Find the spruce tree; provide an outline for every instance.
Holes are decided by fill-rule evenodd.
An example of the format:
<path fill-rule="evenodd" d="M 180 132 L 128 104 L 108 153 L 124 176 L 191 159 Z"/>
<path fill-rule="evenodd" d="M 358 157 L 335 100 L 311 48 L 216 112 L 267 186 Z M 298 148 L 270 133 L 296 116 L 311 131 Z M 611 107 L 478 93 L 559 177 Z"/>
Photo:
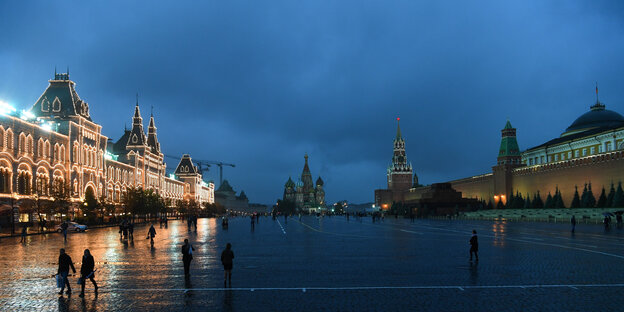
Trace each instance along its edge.
<path fill-rule="evenodd" d="M 565 204 L 563 203 L 562 196 L 560 190 L 559 191 L 557 186 L 556 188 L 556 192 L 554 202 L 554 208 L 565 208 Z"/>
<path fill-rule="evenodd" d="M 589 183 L 587 194 L 587 208 L 594 208 L 596 205 L 596 200 L 592 192 L 591 185 L 591 183 Z"/>
<path fill-rule="evenodd" d="M 576 185 L 575 188 L 575 193 L 573 199 L 571 203 L 570 208 L 580 208 L 581 204 L 581 203 L 578 191 L 578 187 Z"/>
<path fill-rule="evenodd" d="M 525 201 L 524 199 L 524 208 L 527 209 L 531 208 L 532 207 L 531 204 L 531 198 L 529 194 L 527 192 L 526 199 Z"/>
<path fill-rule="evenodd" d="M 598 208 L 607 208 L 607 198 L 605 190 L 603 185 L 603 187 L 597 203 L 596 206 Z"/>
<path fill-rule="evenodd" d="M 581 206 L 585 208 L 586 206 L 587 208 L 587 184 L 585 184 L 582 195 L 581 196 Z"/>
<path fill-rule="evenodd" d="M 545 202 L 544 204 L 544 208 L 548 209 L 553 208 L 553 198 L 549 192 Z"/>
<path fill-rule="evenodd" d="M 535 196 L 533 202 L 533 208 L 540 209 L 544 207 L 544 204 L 541 198 L 539 191 L 538 191 Z"/>
<path fill-rule="evenodd" d="M 490 210 L 494 209 L 494 207 L 490 199 L 487 204 L 487 209 Z"/>
<path fill-rule="evenodd" d="M 518 208 L 521 209 L 524 207 L 525 203 L 525 201 L 523 197 L 522 198 L 522 194 L 517 191 L 517 196 L 516 194 Z"/>
<path fill-rule="evenodd" d="M 605 207 L 613 207 L 613 203 L 615 194 L 615 189 L 613 183 L 611 183 L 611 185 L 609 193 L 607 197 L 607 202 Z"/>
<path fill-rule="evenodd" d="M 618 187 L 615 193 L 613 203 L 613 207 L 618 208 L 620 208 L 624 207 L 624 192 L 622 189 L 621 182 L 618 182 Z"/>
<path fill-rule="evenodd" d="M 499 209 L 504 209 L 504 206 L 502 200 L 499 200 L 497 203 L 496 207 L 497 211 Z"/>

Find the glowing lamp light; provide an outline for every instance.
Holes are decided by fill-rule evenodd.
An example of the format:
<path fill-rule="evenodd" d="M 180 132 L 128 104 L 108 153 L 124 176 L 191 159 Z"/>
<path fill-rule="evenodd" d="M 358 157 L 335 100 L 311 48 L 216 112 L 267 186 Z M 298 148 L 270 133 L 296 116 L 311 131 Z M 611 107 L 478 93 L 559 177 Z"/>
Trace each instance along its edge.
<path fill-rule="evenodd" d="M 7 103 L 3 101 L 0 101 L 0 114 L 7 115 L 8 115 L 12 114 L 16 112 L 16 110 L 14 107 Z"/>
<path fill-rule="evenodd" d="M 46 131 L 51 131 L 52 129 L 52 125 L 49 123 L 45 123 L 41 125 L 41 128 Z"/>
<path fill-rule="evenodd" d="M 36 118 L 34 114 L 33 113 L 29 111 L 23 110 L 21 114 L 20 118 L 24 120 L 32 120 Z"/>

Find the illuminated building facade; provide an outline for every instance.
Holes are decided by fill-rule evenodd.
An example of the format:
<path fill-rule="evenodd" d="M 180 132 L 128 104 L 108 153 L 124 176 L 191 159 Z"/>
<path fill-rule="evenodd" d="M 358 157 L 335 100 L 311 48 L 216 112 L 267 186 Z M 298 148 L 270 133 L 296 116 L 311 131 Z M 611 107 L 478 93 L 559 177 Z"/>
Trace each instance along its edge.
<path fill-rule="evenodd" d="M 119 205 L 128 189 L 133 187 L 153 190 L 172 203 L 178 200 L 193 198 L 200 202 L 214 202 L 214 184 L 201 181 L 201 174 L 195 171 L 186 172 L 178 178 L 166 176 L 166 167 L 157 137 L 155 122 L 151 115 L 147 135 L 145 135 L 138 102 L 135 107 L 132 130 L 127 130 L 115 144 L 102 134 L 102 127 L 91 119 L 89 105 L 78 96 L 75 85 L 67 73 L 56 73 L 47 88 L 31 108 L 20 113 L 5 103 L 0 103 L 0 199 L 5 203 L 1 207 L 10 209 L 20 206 L 21 199 L 33 199 L 54 200 L 53 195 L 58 188 L 69 188 L 71 202 L 81 202 L 89 189 L 99 198 L 107 202 Z M 181 159 L 180 164 L 191 158 L 186 156 Z"/>
<path fill-rule="evenodd" d="M 313 184 L 311 172 L 308 163 L 308 157 L 307 153 L 304 157 L 305 161 L 304 167 L 301 175 L 301 179 L 296 183 L 289 177 L 289 178 L 285 185 L 284 190 L 283 200 L 287 201 L 294 202 L 296 208 L 310 212 L 319 211 L 325 208 L 325 193 L 323 188 L 324 182 L 320 177 L 317 179 L 315 184 Z"/>

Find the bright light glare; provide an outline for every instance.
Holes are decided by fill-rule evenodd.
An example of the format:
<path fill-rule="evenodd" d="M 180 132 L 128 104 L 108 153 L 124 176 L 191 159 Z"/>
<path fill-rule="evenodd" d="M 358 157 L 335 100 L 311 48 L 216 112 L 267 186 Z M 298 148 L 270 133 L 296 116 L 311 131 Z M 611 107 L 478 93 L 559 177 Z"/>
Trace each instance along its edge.
<path fill-rule="evenodd" d="M 29 111 L 23 110 L 21 115 L 20 118 L 24 120 L 30 120 L 35 119 L 35 115 Z"/>
<path fill-rule="evenodd" d="M 41 125 L 42 129 L 46 131 L 51 131 L 52 129 L 52 125 L 49 123 L 45 123 Z"/>
<path fill-rule="evenodd" d="M 16 109 L 12 106 L 5 102 L 0 100 L 0 114 L 8 115 L 13 113 L 16 112 Z"/>

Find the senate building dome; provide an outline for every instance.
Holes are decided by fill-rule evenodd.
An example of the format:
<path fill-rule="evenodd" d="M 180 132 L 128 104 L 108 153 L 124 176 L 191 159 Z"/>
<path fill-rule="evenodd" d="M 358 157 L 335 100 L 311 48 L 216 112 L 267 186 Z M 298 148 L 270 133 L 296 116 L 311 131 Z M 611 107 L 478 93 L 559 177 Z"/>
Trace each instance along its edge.
<path fill-rule="evenodd" d="M 566 130 L 561 136 L 565 136 L 597 128 L 618 128 L 624 126 L 624 117 L 617 112 L 605 109 L 605 105 L 599 102 L 598 102 L 592 106 L 590 111 L 585 113 L 576 119 Z"/>

